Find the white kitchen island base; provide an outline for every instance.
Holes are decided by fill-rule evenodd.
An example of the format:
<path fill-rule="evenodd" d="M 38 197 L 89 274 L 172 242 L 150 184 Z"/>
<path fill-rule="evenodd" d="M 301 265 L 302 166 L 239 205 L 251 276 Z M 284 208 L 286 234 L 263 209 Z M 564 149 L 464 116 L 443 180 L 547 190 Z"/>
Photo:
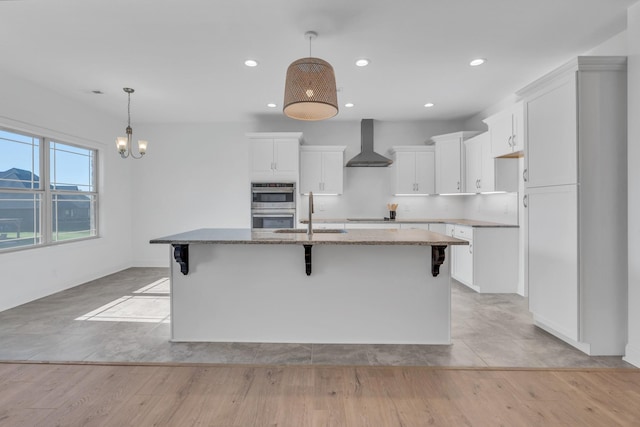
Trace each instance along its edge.
<path fill-rule="evenodd" d="M 448 253 L 437 277 L 431 275 L 431 246 L 407 246 L 315 245 L 312 250 L 312 275 L 306 276 L 303 247 L 296 245 L 190 244 L 189 249 L 189 275 L 183 275 L 172 257 L 171 294 L 172 341 L 319 343 L 343 343 L 450 344 L 450 283 Z"/>
<path fill-rule="evenodd" d="M 281 232 L 256 232 L 246 229 L 200 229 L 151 240 L 151 243 L 171 244 L 171 340 L 176 341 L 305 343 L 420 344 L 450 344 L 450 245 L 468 245 L 467 241 L 425 230 L 350 230 L 345 233 L 316 233 L 312 235 L 286 230 Z"/>

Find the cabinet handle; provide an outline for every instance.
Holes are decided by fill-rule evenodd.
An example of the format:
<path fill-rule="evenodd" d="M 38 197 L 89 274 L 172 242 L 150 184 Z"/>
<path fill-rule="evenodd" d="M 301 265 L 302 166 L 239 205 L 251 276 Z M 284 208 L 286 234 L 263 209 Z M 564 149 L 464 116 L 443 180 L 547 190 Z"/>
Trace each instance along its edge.
<path fill-rule="evenodd" d="M 526 208 L 528 208 L 528 195 L 524 195 L 523 200 L 523 206 Z"/>
<path fill-rule="evenodd" d="M 481 181 L 479 178 L 477 181 L 477 188 L 480 189 L 481 189 Z"/>
<path fill-rule="evenodd" d="M 417 183 L 415 184 L 416 190 L 417 191 L 419 191 L 419 183 Z"/>
<path fill-rule="evenodd" d="M 512 138 L 512 148 L 515 148 L 516 144 L 517 146 L 516 141 L 516 135 L 513 135 Z"/>
<path fill-rule="evenodd" d="M 513 147 L 512 142 L 513 136 L 509 136 L 508 141 L 508 145 L 511 147 Z"/>
<path fill-rule="evenodd" d="M 473 254 L 473 244 L 470 242 L 468 246 L 469 250 L 469 253 L 472 254 Z"/>
<path fill-rule="evenodd" d="M 524 182 L 528 182 L 528 170 L 526 167 L 523 171 L 522 175 L 523 177 Z"/>
<path fill-rule="evenodd" d="M 459 192 L 460 188 L 460 181 L 457 181 L 457 189 Z"/>

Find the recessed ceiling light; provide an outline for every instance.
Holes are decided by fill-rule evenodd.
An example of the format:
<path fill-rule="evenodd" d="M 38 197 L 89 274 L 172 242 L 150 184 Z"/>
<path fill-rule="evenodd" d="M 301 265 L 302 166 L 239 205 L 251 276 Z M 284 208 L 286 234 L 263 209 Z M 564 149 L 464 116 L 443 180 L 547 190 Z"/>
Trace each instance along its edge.
<path fill-rule="evenodd" d="M 268 102 L 267 107 L 272 108 L 276 108 L 277 106 L 277 104 L 273 103 L 269 103 Z"/>
<path fill-rule="evenodd" d="M 359 67 L 364 67 L 368 65 L 369 65 L 370 61 L 368 59 L 362 58 L 357 60 L 356 59 L 355 65 Z"/>
<path fill-rule="evenodd" d="M 430 108 L 432 107 L 436 104 L 432 103 L 427 103 L 423 105 L 425 106 L 423 107 Z"/>
<path fill-rule="evenodd" d="M 346 108 L 350 108 L 354 107 L 354 104 L 352 103 L 346 103 L 345 106 Z"/>
<path fill-rule="evenodd" d="M 249 67 L 255 67 L 259 64 L 258 63 L 256 60 L 250 59 L 246 59 L 248 60 L 245 60 L 244 64 Z"/>
<path fill-rule="evenodd" d="M 478 58 L 473 60 L 469 63 L 469 65 L 474 67 L 477 66 L 484 64 L 486 61 L 486 59 L 482 58 Z"/>
<path fill-rule="evenodd" d="M 94 94 L 103 94 L 105 93 L 99 90 L 92 90 L 91 92 Z"/>

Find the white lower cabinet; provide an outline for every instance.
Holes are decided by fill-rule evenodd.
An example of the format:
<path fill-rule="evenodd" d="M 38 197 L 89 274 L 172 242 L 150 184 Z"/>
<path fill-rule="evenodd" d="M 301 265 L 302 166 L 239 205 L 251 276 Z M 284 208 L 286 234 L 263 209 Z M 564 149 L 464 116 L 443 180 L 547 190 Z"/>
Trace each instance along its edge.
<path fill-rule="evenodd" d="M 578 202 L 576 185 L 533 188 L 528 190 L 525 201 L 527 208 L 527 242 L 527 264 L 529 287 L 529 301 L 530 309 L 538 320 L 573 341 L 579 341 L 578 308 L 578 247 L 577 243 L 578 223 Z"/>
<path fill-rule="evenodd" d="M 314 230 L 321 229 L 329 229 L 342 230 L 346 227 L 344 223 L 334 223 L 314 222 L 312 225 Z M 297 228 L 302 229 L 306 229 L 308 228 L 308 224 L 304 223 L 299 223 L 297 227 Z"/>
<path fill-rule="evenodd" d="M 389 223 L 345 223 L 345 229 L 400 229 L 400 224 L 396 223 L 389 222 Z"/>
<path fill-rule="evenodd" d="M 402 223 L 400 227 L 402 229 L 421 229 L 430 231 L 442 234 L 446 234 L 446 224 L 442 223 Z"/>
<path fill-rule="evenodd" d="M 452 245 L 451 250 L 451 274 L 453 278 L 479 293 L 517 293 L 518 279 L 518 227 L 475 227 L 447 224 L 445 231 L 448 235 L 468 241 L 470 245 Z"/>
<path fill-rule="evenodd" d="M 400 226 L 401 229 L 417 229 L 430 230 L 430 224 L 428 223 L 402 223 Z"/>
<path fill-rule="evenodd" d="M 316 223 L 318 224 L 313 224 L 313 228 L 316 229 L 334 229 L 336 230 L 345 229 L 345 224 L 343 223 Z"/>

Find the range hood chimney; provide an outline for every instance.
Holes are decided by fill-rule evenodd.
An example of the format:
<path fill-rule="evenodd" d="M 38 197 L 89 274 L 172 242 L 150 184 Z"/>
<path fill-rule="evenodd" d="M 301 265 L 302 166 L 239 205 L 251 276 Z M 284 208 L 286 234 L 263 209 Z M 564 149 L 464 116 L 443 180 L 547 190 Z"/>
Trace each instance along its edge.
<path fill-rule="evenodd" d="M 361 152 L 346 163 L 346 167 L 386 167 L 392 164 L 393 161 L 375 152 L 374 151 L 373 123 L 373 119 L 362 119 L 361 124 Z"/>

